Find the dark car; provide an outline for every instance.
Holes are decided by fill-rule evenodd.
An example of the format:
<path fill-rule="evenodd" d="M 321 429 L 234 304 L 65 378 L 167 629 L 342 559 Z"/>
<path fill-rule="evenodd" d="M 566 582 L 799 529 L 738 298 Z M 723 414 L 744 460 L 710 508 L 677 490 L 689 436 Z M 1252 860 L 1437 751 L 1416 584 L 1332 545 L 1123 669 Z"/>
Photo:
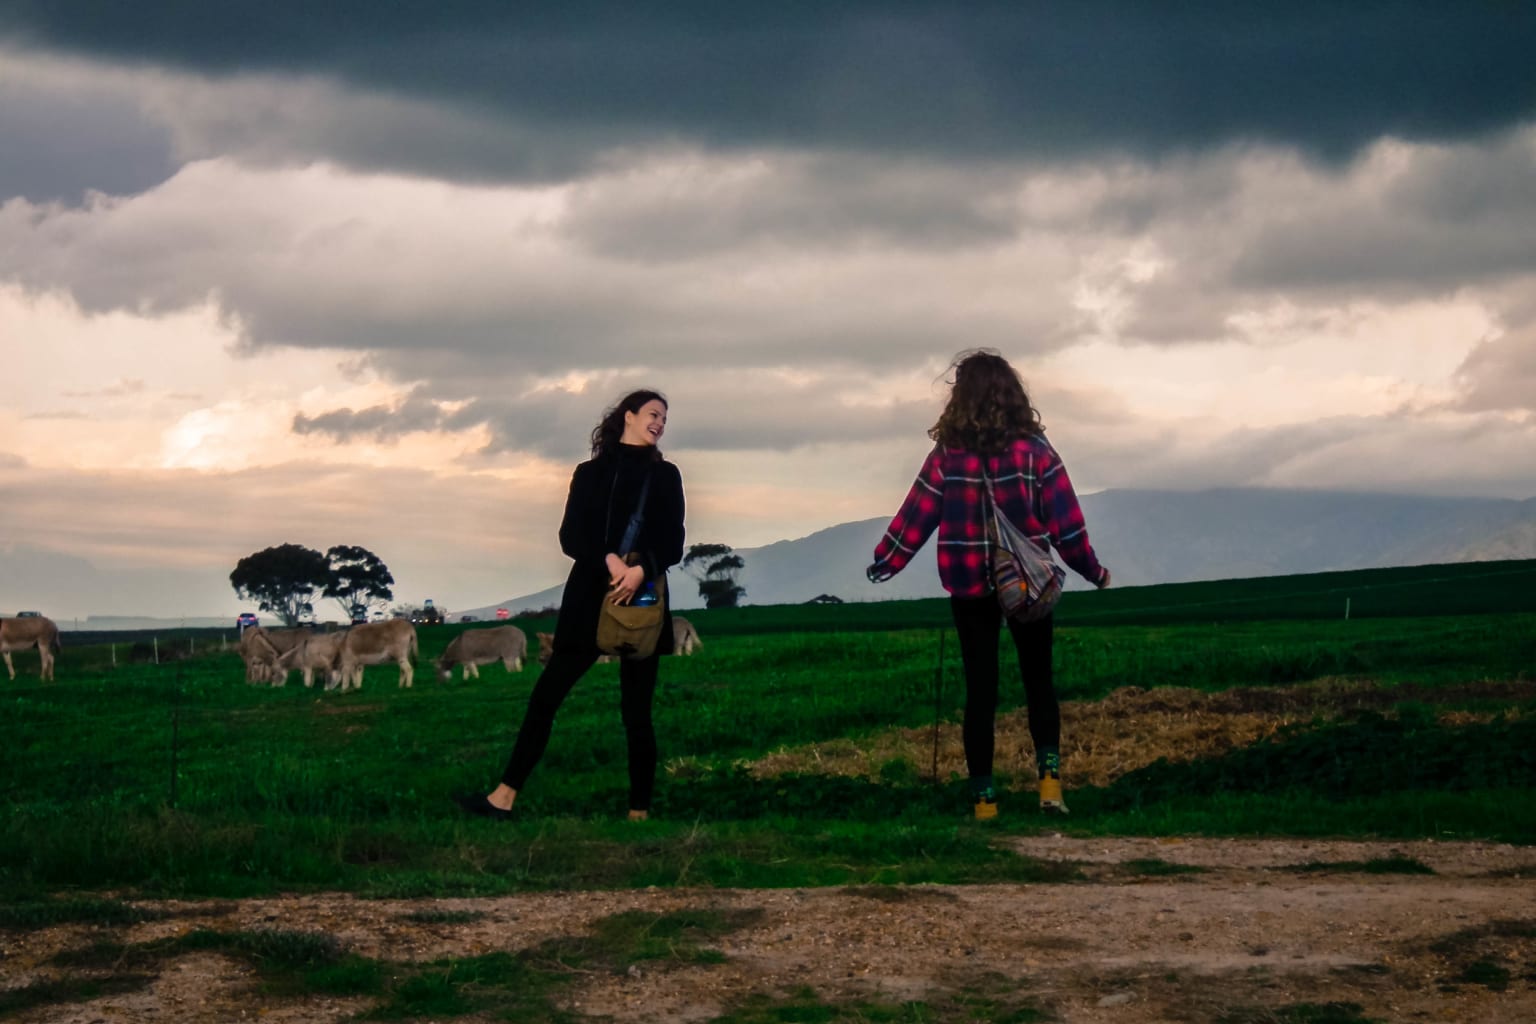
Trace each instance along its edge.
<path fill-rule="evenodd" d="M 238 629 L 242 629 L 258 625 L 257 614 L 249 612 L 242 612 L 237 617 L 236 624 Z"/>
<path fill-rule="evenodd" d="M 423 625 L 434 625 L 443 624 L 446 620 L 444 612 L 436 607 L 432 599 L 426 599 L 423 603 L 423 607 L 413 612 L 410 617 L 410 621 L 414 624 Z"/>

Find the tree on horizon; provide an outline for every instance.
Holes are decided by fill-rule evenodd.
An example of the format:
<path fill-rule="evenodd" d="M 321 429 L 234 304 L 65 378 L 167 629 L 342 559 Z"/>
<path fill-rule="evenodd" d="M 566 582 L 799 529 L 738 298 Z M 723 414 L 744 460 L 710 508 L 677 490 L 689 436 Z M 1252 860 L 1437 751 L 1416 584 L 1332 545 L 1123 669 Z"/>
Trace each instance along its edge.
<path fill-rule="evenodd" d="M 683 569 L 697 580 L 699 596 L 704 599 L 706 608 L 725 608 L 736 607 L 741 597 L 745 595 L 746 589 L 737 582 L 737 576 L 744 568 L 744 560 L 727 544 L 695 544 L 690 546 L 681 563 Z"/>
<path fill-rule="evenodd" d="M 276 614 L 289 628 L 298 625 L 302 616 L 313 612 L 313 598 L 316 590 L 326 587 L 331 581 L 330 566 L 325 555 L 301 545 L 289 543 L 264 549 L 239 560 L 229 579 L 239 597 L 257 601 L 259 610 Z"/>
<path fill-rule="evenodd" d="M 334 545 L 326 551 L 329 577 L 322 596 L 336 600 L 349 620 L 354 620 L 361 616 L 366 616 L 371 606 L 383 607 L 393 599 L 392 585 L 395 581 L 387 567 L 376 554 L 361 546 Z"/>

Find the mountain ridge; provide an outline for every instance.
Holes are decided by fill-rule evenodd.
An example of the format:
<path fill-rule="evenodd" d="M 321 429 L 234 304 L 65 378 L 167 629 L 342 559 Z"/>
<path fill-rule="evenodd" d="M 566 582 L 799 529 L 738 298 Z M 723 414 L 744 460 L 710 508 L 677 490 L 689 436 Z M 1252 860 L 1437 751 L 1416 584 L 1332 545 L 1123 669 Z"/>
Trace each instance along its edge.
<path fill-rule="evenodd" d="M 1536 498 L 1516 499 L 1416 496 L 1361 492 L 1255 488 L 1217 488 L 1197 491 L 1115 489 L 1080 497 L 1095 550 L 1120 586 L 1435 563 L 1536 558 Z M 801 603 L 827 593 L 849 602 L 941 596 L 932 537 L 905 571 L 884 584 L 870 584 L 862 573 L 890 519 L 889 515 L 837 524 L 804 536 L 737 550 L 746 567 L 738 579 L 746 588 L 745 604 Z M 516 612 L 558 605 L 562 586 L 557 586 L 464 613 L 489 618 L 498 606 Z M 701 606 L 689 576 L 672 573 L 673 607 L 683 609 Z M 1087 586 L 1069 571 L 1068 587 Z"/>
<path fill-rule="evenodd" d="M 1536 558 L 1536 499 L 1441 497 L 1295 489 L 1217 488 L 1200 491 L 1108 490 L 1081 497 L 1085 517 L 1101 560 L 1112 569 L 1116 586 L 1284 575 L 1340 569 Z M 123 629 L 132 621 L 143 627 L 233 625 L 234 614 L 208 616 L 202 611 L 230 605 L 226 572 L 168 566 L 134 569 L 99 568 L 77 555 L 41 548 L 14 537 L 0 544 L 0 615 L 33 608 L 54 617 L 62 628 Z M 890 518 L 884 515 L 832 525 L 802 536 L 738 550 L 745 562 L 746 604 L 797 604 L 827 593 L 848 602 L 942 596 L 931 538 L 908 569 L 883 585 L 869 584 L 862 573 Z M 456 621 L 462 614 L 491 619 L 499 606 L 514 612 L 558 606 L 562 587 L 558 585 L 478 607 L 462 607 L 452 600 L 438 602 Z M 701 605 L 693 580 L 680 570 L 671 574 L 674 606 L 683 610 Z M 1068 587 L 1086 586 L 1069 572 Z M 425 592 L 451 598 L 435 585 Z M 172 595 L 151 602 L 146 594 Z M 92 615 L 66 613 L 76 607 Z"/>

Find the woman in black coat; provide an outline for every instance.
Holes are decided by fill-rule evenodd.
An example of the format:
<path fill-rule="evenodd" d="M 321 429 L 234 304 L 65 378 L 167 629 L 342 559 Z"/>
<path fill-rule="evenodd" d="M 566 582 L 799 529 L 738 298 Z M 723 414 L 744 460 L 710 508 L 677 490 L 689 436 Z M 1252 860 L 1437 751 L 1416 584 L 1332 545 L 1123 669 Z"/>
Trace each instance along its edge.
<path fill-rule="evenodd" d="M 626 604 L 647 590 L 682 558 L 684 539 L 684 497 L 679 470 L 663 459 L 657 445 L 665 429 L 668 407 L 664 396 L 644 389 L 627 395 L 608 411 L 592 432 L 592 459 L 576 466 L 559 535 L 562 549 L 574 562 L 563 592 L 552 655 L 535 685 L 501 783 L 489 794 L 459 797 L 460 806 L 474 815 L 509 819 L 517 795 L 547 746 L 556 712 L 576 682 L 597 660 L 596 631 L 603 601 Z M 658 760 L 652 712 L 660 655 L 673 652 L 673 626 L 669 607 L 664 607 L 663 629 L 654 654 L 644 659 L 620 659 L 621 712 L 627 740 L 630 785 L 629 816 L 634 821 L 648 818 Z M 648 477 L 642 525 L 633 546 L 637 564 L 628 566 L 618 549 Z"/>

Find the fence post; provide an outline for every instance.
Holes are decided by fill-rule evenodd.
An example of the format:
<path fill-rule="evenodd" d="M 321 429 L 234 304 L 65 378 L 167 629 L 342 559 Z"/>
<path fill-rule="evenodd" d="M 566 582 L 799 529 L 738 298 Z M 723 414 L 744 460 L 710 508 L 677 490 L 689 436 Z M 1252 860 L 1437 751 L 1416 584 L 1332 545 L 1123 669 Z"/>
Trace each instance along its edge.
<path fill-rule="evenodd" d="M 1349 620 L 1350 616 L 1351 598 L 1347 597 L 1346 602 L 1344 616 L 1344 620 Z"/>
<path fill-rule="evenodd" d="M 182 666 L 178 663 L 175 670 L 171 722 L 172 726 L 170 772 L 169 803 L 171 808 L 175 810 L 178 800 L 179 751 L 179 710 L 182 682 Z"/>
<path fill-rule="evenodd" d="M 932 775 L 935 786 L 939 783 L 938 762 L 939 736 L 939 727 L 942 705 L 942 688 L 945 639 L 947 631 L 941 628 L 939 634 L 938 654 L 935 672 L 935 712 L 932 733 Z"/>

